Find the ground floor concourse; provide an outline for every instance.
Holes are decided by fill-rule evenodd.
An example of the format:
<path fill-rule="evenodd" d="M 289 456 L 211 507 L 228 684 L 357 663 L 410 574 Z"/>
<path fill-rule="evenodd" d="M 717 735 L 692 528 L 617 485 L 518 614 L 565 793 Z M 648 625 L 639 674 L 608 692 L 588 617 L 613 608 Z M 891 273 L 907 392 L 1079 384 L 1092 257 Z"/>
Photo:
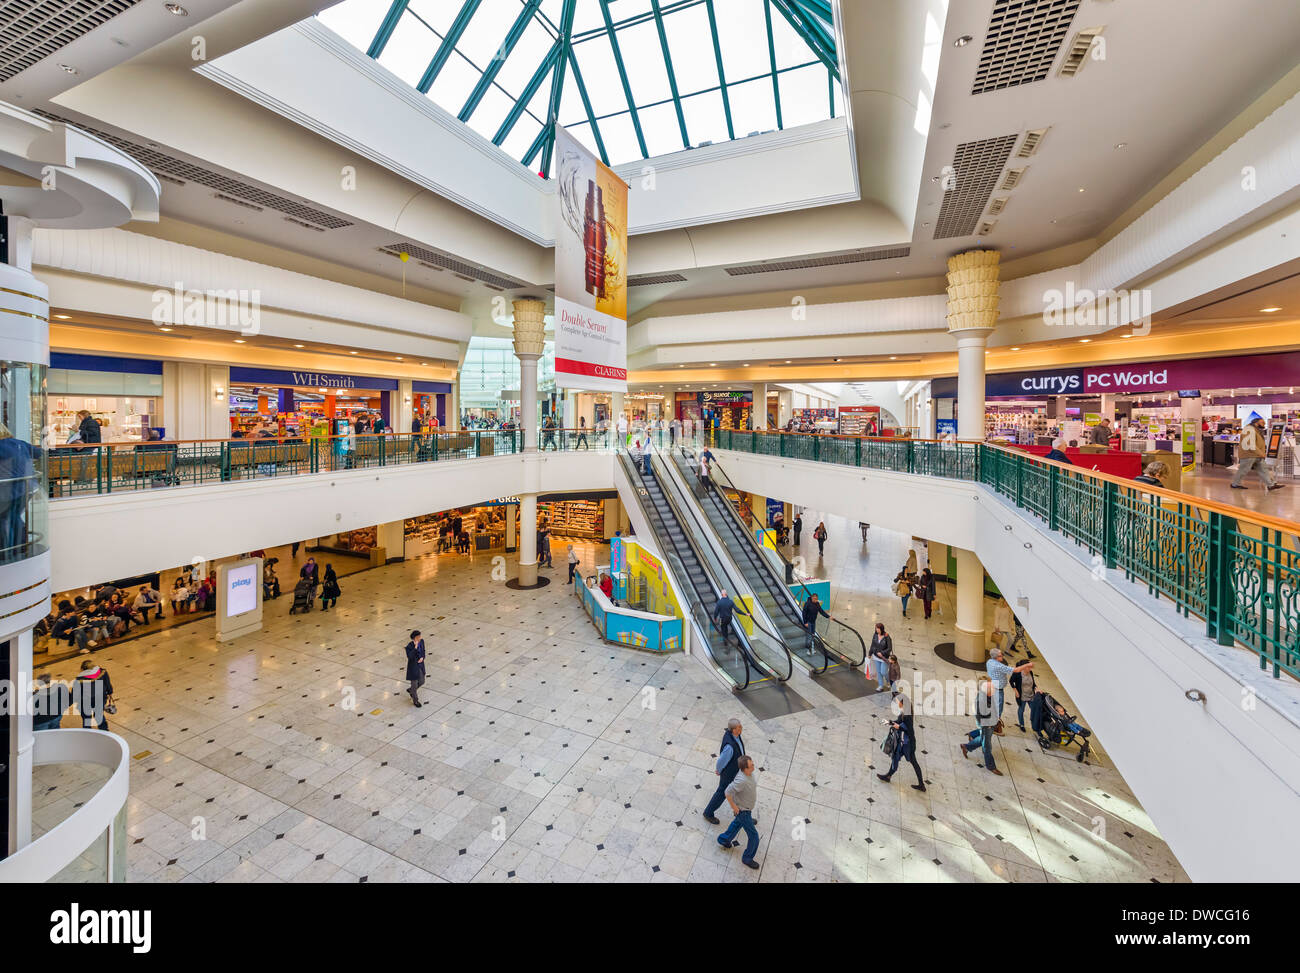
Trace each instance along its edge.
<path fill-rule="evenodd" d="M 1040 749 L 1016 728 L 1014 703 L 1007 703 L 1007 732 L 994 743 L 1001 779 L 960 755 L 969 717 L 918 715 L 919 754 L 929 790 L 915 793 L 907 765 L 890 784 L 877 780 L 884 694 L 842 702 L 802 682 L 812 709 L 759 723 L 698 661 L 679 654 L 660 656 L 601 642 L 565 583 L 565 539 L 556 537 L 551 585 L 531 593 L 506 589 L 497 555 L 431 556 L 349 575 L 336 610 L 289 617 L 287 598 L 268 604 L 264 631 L 223 646 L 203 623 L 156 632 L 94 654 L 112 675 L 119 707 L 109 726 L 128 740 L 133 755 L 128 812 L 127 878 L 152 882 L 681 881 L 1186 881 L 1186 876 L 1107 757 L 1102 739 L 1092 765 Z M 802 553 L 811 572 L 832 579 L 831 611 L 866 632 L 880 618 L 891 630 L 906 678 L 968 678 L 936 657 L 932 646 L 952 638 L 952 589 L 940 586 L 937 616 L 926 622 L 915 601 L 906 620 L 887 583 L 906 557 L 910 539 L 874 527 L 864 545 L 856 525 L 829 516 L 825 559 L 805 530 Z M 759 872 L 713 841 L 718 831 L 699 814 L 714 787 L 713 763 L 727 719 L 741 718 L 747 745 L 758 766 Z M 38 769 L 36 820 L 43 831 L 65 813 L 88 782 L 66 767 Z M 405 693 L 403 647 L 413 627 L 425 633 L 429 680 L 416 710 Z M 608 547 L 573 541 L 587 571 L 608 556 Z M 1039 682 L 1059 691 L 1046 660 L 1038 666 Z M 73 676 L 77 660 L 52 665 L 55 676 Z"/>

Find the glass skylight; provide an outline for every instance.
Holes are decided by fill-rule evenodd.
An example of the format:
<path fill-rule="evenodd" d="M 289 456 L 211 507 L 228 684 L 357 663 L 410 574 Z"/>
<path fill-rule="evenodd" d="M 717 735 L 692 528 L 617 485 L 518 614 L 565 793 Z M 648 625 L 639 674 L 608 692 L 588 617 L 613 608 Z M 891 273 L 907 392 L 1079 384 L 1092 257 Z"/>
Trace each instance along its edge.
<path fill-rule="evenodd" d="M 824 120 L 843 113 L 831 0 L 345 0 L 318 15 L 324 24 L 532 170 L 549 174 L 556 120 L 607 164 L 613 165 Z"/>

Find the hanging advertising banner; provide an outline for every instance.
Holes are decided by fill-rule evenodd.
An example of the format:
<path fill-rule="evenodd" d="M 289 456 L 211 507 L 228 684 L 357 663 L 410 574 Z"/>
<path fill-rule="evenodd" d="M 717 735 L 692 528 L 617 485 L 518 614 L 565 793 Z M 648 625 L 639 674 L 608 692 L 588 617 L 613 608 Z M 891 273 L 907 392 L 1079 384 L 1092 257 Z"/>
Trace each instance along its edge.
<path fill-rule="evenodd" d="M 555 138 L 558 218 L 556 222 L 554 339 L 555 345 L 555 383 L 560 388 L 625 392 L 627 387 L 627 185 L 562 128 L 557 127 Z"/>

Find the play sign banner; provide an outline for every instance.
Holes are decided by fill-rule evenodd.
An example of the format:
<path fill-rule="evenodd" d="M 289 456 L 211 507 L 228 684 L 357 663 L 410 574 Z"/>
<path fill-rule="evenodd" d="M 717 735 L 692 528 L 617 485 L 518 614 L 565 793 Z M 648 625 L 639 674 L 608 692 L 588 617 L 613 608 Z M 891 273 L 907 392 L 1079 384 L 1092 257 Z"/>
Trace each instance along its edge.
<path fill-rule="evenodd" d="M 554 343 L 556 386 L 564 388 L 623 392 L 627 387 L 627 185 L 562 128 L 556 128 L 555 146 L 559 216 L 556 222 Z"/>

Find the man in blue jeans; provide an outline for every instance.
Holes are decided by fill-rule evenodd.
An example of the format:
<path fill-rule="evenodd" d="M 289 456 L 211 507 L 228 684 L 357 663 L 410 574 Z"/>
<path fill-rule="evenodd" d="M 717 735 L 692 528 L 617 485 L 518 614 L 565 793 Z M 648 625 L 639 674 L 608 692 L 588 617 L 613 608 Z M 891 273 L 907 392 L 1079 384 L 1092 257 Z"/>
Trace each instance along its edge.
<path fill-rule="evenodd" d="M 739 772 L 725 791 L 725 796 L 735 815 L 731 824 L 717 839 L 718 844 L 724 848 L 734 847 L 739 842 L 734 842 L 737 832 L 743 829 L 748 842 L 742 855 L 742 863 L 753 870 L 761 867 L 753 860 L 760 841 L 753 814 L 757 793 L 756 783 L 753 778 L 753 760 L 748 756 L 740 756 L 739 761 Z"/>
<path fill-rule="evenodd" d="M 1000 718 L 995 698 L 996 686 L 990 681 L 983 681 L 976 696 L 977 729 L 969 734 L 970 742 L 959 745 L 964 759 L 977 747 L 982 747 L 985 768 L 997 776 L 1003 776 L 1002 772 L 996 768 L 992 752 L 994 729 Z"/>

